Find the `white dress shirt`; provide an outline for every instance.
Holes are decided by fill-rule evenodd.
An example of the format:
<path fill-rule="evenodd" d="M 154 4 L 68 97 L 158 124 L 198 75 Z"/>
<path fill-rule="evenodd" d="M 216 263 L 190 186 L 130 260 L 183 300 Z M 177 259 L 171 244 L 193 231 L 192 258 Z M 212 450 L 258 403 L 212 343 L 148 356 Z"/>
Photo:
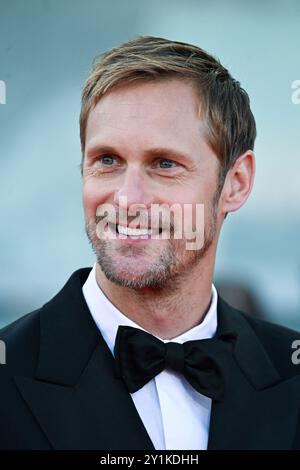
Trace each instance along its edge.
<path fill-rule="evenodd" d="M 164 370 L 153 379 L 131 395 L 137 410 L 152 441 L 156 450 L 196 450 L 207 449 L 211 407 L 211 399 L 197 392 L 180 373 Z M 82 289 L 86 301 L 93 318 L 109 348 L 114 356 L 114 347 L 118 326 L 125 325 L 145 330 L 127 317 L 108 299 L 97 283 L 96 278 L 96 262 Z M 206 339 L 214 336 L 217 328 L 217 291 L 212 284 L 212 297 L 210 307 L 202 322 L 184 333 L 170 340 L 174 342 L 182 343 L 191 340 Z M 170 341 L 158 338 L 165 342 Z"/>

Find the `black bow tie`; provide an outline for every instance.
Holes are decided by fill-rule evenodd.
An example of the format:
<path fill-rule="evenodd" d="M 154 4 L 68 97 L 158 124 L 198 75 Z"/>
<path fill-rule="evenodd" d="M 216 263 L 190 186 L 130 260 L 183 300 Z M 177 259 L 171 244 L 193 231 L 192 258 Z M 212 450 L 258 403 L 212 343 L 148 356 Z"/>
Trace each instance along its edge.
<path fill-rule="evenodd" d="M 129 392 L 132 393 L 137 391 L 162 371 L 167 368 L 182 373 L 188 382 L 200 393 L 220 402 L 224 396 L 229 366 L 229 360 L 232 353 L 232 344 L 238 335 L 234 332 L 229 332 L 221 334 L 211 339 L 188 341 L 182 344 L 171 342 L 165 343 L 152 335 L 142 330 L 128 326 L 119 326 L 116 338 L 114 351 L 117 376 L 123 379 Z"/>

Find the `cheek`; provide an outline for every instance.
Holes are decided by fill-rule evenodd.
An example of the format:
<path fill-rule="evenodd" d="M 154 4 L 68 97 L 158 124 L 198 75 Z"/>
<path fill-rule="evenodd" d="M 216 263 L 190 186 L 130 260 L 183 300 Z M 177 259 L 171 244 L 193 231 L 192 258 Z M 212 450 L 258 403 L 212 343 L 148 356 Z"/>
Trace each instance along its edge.
<path fill-rule="evenodd" d="M 184 201 L 187 206 L 184 211 L 186 227 L 193 230 L 196 230 L 200 232 L 206 227 L 211 224 L 212 210 L 212 202 L 214 193 L 210 185 L 209 185 L 204 182 L 202 184 L 198 182 L 199 188 L 197 191 L 191 191 L 188 196 Z"/>
<path fill-rule="evenodd" d="M 82 189 L 82 199 L 84 208 L 86 213 L 90 215 L 95 215 L 97 207 L 105 201 L 105 195 L 101 189 L 100 185 L 90 180 L 86 180 L 88 181 L 83 182 Z"/>

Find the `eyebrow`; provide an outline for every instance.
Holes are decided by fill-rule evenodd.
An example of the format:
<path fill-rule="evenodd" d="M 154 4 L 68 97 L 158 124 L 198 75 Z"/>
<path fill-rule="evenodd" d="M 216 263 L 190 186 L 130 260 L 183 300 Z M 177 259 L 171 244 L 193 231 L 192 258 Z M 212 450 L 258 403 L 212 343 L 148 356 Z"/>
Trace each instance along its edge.
<path fill-rule="evenodd" d="M 142 153 L 146 158 L 153 157 L 160 157 L 168 159 L 174 158 L 177 159 L 183 159 L 192 162 L 191 156 L 185 153 L 178 151 L 174 149 L 162 147 L 157 147 L 146 150 Z M 96 144 L 86 150 L 86 158 L 91 159 L 98 154 L 110 153 L 116 155 L 121 155 L 121 152 L 116 148 L 110 145 Z"/>

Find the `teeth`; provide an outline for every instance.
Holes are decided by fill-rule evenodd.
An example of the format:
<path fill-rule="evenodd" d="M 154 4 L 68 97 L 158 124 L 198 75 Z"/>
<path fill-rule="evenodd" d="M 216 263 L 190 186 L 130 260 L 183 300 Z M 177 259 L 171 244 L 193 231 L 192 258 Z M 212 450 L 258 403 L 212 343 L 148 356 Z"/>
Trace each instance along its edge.
<path fill-rule="evenodd" d="M 119 234 L 121 234 L 131 236 L 140 236 L 147 235 L 158 234 L 159 233 L 159 229 L 150 229 L 152 230 L 145 229 L 141 229 L 125 227 L 120 225 L 117 226 Z"/>

